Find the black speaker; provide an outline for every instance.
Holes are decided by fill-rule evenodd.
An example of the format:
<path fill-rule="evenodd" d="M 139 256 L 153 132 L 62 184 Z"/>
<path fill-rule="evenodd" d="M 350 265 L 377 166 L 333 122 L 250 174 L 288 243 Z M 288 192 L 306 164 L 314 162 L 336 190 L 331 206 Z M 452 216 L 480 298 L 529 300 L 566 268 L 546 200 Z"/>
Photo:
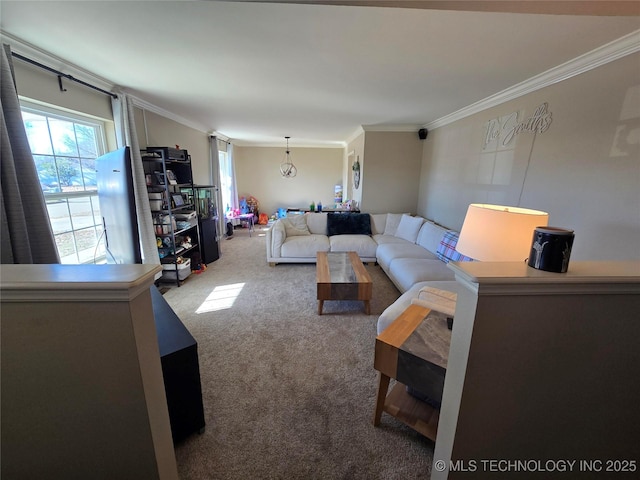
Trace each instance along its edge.
<path fill-rule="evenodd" d="M 428 134 L 428 130 L 425 128 L 423 128 L 418 131 L 419 138 L 422 140 L 426 139 Z"/>

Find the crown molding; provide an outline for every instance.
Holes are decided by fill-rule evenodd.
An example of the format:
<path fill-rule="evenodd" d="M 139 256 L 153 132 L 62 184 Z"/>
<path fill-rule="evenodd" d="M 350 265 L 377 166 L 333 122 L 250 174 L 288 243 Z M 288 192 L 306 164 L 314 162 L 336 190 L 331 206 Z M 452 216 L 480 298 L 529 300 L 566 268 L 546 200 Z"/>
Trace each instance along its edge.
<path fill-rule="evenodd" d="M 146 111 L 154 113 L 188 127 L 206 134 L 210 134 L 211 129 L 205 127 L 201 124 L 194 122 L 155 105 L 129 92 L 125 89 L 120 89 L 113 92 L 116 93 L 120 91 L 128 95 L 132 101 L 133 105 Z"/>
<path fill-rule="evenodd" d="M 578 75 L 626 56 L 640 51 L 640 29 L 629 34 L 504 90 L 449 114 L 422 125 L 361 125 L 344 142 L 338 142 L 334 145 L 320 144 L 308 145 L 317 148 L 338 148 L 346 146 L 366 131 L 385 132 L 393 132 L 416 131 L 421 128 L 433 129 L 441 127 L 509 101 Z M 136 106 L 206 134 L 210 134 L 211 129 L 161 108 L 117 86 L 112 82 L 26 42 L 12 35 L 0 30 L 3 43 L 9 43 L 13 51 L 55 69 L 92 84 L 104 90 L 116 93 L 120 91 L 129 95 Z M 238 141 L 233 141 L 238 146 L 275 146 L 272 144 L 264 144 Z M 222 138 L 224 134 L 216 133 Z"/>
<path fill-rule="evenodd" d="M 360 126 L 343 142 L 345 146 L 352 142 L 357 138 L 364 133 L 364 127 Z"/>
<path fill-rule="evenodd" d="M 362 125 L 363 131 L 378 132 L 417 132 L 418 129 L 422 128 L 422 126 L 418 124 L 377 124 L 375 125 Z"/>
<path fill-rule="evenodd" d="M 210 137 L 214 136 L 218 139 L 228 143 L 231 143 L 231 139 L 223 134 L 219 132 L 215 131 L 209 131 L 208 134 Z"/>
<path fill-rule="evenodd" d="M 640 29 L 629 34 L 555 67 L 475 103 L 421 126 L 430 130 L 447 125 L 487 109 L 536 91 L 548 86 L 558 83 L 626 56 L 640 51 Z"/>
<path fill-rule="evenodd" d="M 342 142 L 322 143 L 306 142 L 295 145 L 290 145 L 290 151 L 299 150 L 308 148 L 321 149 L 343 149 L 347 146 Z M 284 150 L 285 148 L 284 142 L 282 145 L 277 145 L 272 142 L 253 142 L 234 139 L 231 142 L 234 146 L 239 147 L 262 148 L 275 148 Z"/>

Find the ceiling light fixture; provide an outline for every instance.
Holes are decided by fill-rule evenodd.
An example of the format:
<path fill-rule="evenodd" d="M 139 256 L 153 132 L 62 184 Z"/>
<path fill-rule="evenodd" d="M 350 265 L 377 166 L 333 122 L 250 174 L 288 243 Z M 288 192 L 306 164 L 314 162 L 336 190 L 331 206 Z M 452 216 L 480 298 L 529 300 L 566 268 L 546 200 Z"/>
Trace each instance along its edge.
<path fill-rule="evenodd" d="M 295 177 L 297 173 L 297 169 L 291 160 L 289 146 L 289 136 L 285 136 L 287 146 L 284 160 L 280 166 L 280 171 L 281 175 L 285 178 L 291 178 Z"/>

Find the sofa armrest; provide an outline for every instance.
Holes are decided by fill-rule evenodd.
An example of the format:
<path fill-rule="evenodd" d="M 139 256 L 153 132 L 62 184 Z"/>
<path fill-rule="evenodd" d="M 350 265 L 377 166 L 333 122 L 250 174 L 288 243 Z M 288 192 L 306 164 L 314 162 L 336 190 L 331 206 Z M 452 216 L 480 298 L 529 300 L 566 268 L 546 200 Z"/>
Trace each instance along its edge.
<path fill-rule="evenodd" d="M 281 249 L 282 245 L 286 239 L 286 231 L 281 220 L 277 220 L 267 231 L 266 238 L 267 259 L 277 258 L 281 258 Z"/>

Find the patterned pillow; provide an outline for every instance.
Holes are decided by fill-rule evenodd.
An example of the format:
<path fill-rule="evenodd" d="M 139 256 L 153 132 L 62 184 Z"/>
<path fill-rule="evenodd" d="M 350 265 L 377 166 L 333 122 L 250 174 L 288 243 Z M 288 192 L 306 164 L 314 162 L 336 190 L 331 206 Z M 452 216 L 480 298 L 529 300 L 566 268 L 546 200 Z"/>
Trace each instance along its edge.
<path fill-rule="evenodd" d="M 455 249 L 458 241 L 459 235 L 457 232 L 451 231 L 447 231 L 443 236 L 438 247 L 436 254 L 439 259 L 446 263 L 450 261 L 473 261 L 473 259 L 462 254 Z"/>

